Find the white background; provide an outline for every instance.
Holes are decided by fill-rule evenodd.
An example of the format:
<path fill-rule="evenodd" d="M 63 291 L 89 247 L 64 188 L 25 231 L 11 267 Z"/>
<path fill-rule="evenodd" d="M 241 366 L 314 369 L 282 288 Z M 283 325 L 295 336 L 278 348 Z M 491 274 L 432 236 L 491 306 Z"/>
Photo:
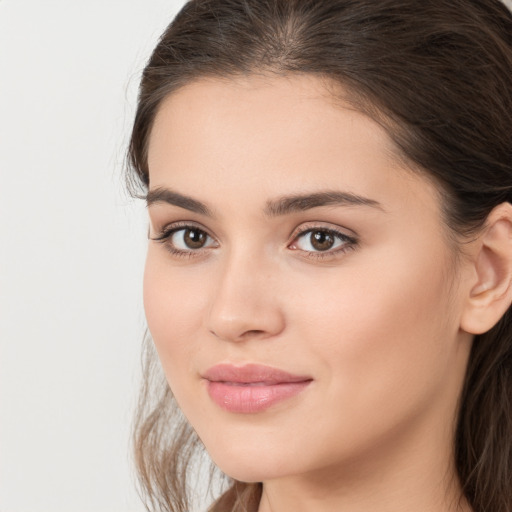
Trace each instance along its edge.
<path fill-rule="evenodd" d="M 141 287 L 146 231 L 144 207 L 125 193 L 122 172 L 126 140 L 133 114 L 140 72 L 157 39 L 183 2 L 168 0 L 0 0 L 0 512 L 134 512 L 144 510 L 135 491 L 129 452 L 129 435 L 132 411 L 138 388 L 140 349 L 144 326 Z"/>
<path fill-rule="evenodd" d="M 126 140 L 133 114 L 140 71 L 154 44 L 184 0 L 0 0 L 0 512 L 140 512 L 144 509 L 136 496 L 129 454 L 129 435 L 132 411 L 138 388 L 140 345 L 144 327 L 141 293 L 141 280 L 145 246 L 145 215 L 143 206 L 124 193 L 122 171 Z"/>

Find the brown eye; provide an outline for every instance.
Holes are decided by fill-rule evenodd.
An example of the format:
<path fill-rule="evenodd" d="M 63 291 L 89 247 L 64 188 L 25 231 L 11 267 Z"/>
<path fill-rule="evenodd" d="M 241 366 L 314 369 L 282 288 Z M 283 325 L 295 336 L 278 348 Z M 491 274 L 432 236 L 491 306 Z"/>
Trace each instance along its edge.
<path fill-rule="evenodd" d="M 311 231 L 310 234 L 310 242 L 312 247 L 318 251 L 325 251 L 330 249 L 334 246 L 335 242 L 335 238 L 331 233 L 324 231 Z"/>
<path fill-rule="evenodd" d="M 198 249 L 202 248 L 205 244 L 207 240 L 208 236 L 205 232 L 198 229 L 184 229 L 183 232 L 183 241 L 186 246 L 190 249 Z"/>
<path fill-rule="evenodd" d="M 170 234 L 164 236 L 159 240 L 165 243 L 168 247 L 175 251 L 184 253 L 208 248 L 217 246 L 215 240 L 203 230 L 200 229 L 193 226 L 173 229 Z"/>
<path fill-rule="evenodd" d="M 293 242 L 289 247 L 293 249 L 309 253 L 319 253 L 326 252 L 333 253 L 355 246 L 357 242 L 354 238 L 347 235 L 331 229 L 316 228 L 306 230 L 298 234 Z"/>

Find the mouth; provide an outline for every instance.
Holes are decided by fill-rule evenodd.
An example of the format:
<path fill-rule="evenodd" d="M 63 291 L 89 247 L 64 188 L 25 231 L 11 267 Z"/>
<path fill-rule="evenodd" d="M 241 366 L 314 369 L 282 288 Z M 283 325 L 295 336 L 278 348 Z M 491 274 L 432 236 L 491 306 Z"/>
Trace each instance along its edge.
<path fill-rule="evenodd" d="M 313 380 L 310 376 L 295 375 L 276 368 L 261 365 L 249 364 L 239 367 L 228 364 L 219 364 L 206 371 L 202 376 L 206 381 L 208 393 L 213 402 L 223 409 L 232 413 L 251 414 L 262 412 L 278 403 L 294 397 L 306 388 Z"/>

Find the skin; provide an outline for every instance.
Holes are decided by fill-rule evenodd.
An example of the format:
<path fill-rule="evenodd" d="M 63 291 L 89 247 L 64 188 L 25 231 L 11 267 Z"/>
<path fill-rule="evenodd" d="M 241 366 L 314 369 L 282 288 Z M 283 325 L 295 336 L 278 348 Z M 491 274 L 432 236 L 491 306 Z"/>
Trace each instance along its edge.
<path fill-rule="evenodd" d="M 242 481 L 264 482 L 259 512 L 305 511 L 390 512 L 471 510 L 461 497 L 452 459 L 454 423 L 473 335 L 461 325 L 468 314 L 468 298 L 478 278 L 472 258 L 456 258 L 441 216 L 439 193 L 429 179 L 401 164 L 385 131 L 377 123 L 338 100 L 334 102 L 321 80 L 306 76 L 272 78 L 255 76 L 234 80 L 201 80 L 185 86 L 165 99 L 155 120 L 149 147 L 150 191 L 169 189 L 206 205 L 210 215 L 160 200 L 149 201 L 150 236 L 144 282 L 144 300 L 148 324 L 172 392 L 216 464 L 227 474 Z M 217 363 L 259 363 L 313 378 L 303 392 L 255 415 L 226 412 L 210 399 L 202 373 Z M 333 204 L 269 216 L 267 202 L 286 196 L 314 194 L 325 191 L 341 191 L 370 199 L 373 204 Z M 182 228 L 189 224 L 209 235 L 203 248 L 187 249 L 180 231 L 165 240 L 156 241 L 168 227 Z M 340 231 L 334 250 L 316 252 L 307 229 Z"/>

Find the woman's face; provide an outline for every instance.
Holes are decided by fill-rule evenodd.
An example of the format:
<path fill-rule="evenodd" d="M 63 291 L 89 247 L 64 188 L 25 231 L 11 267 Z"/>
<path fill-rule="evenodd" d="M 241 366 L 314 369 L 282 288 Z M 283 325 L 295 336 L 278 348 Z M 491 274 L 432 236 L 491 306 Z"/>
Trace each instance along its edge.
<path fill-rule="evenodd" d="M 318 79 L 304 76 L 283 78 L 253 77 L 234 80 L 201 80 L 180 89 L 165 100 L 155 120 L 149 147 L 150 190 L 148 197 L 150 236 L 144 283 L 144 298 L 148 324 L 166 375 L 178 403 L 216 463 L 229 475 L 249 482 L 351 467 L 407 453 L 431 458 L 438 447 L 450 451 L 453 418 L 464 375 L 471 339 L 458 325 L 464 302 L 464 269 L 454 256 L 441 216 L 438 194 L 429 180 L 401 166 L 388 137 L 378 124 L 345 104 L 334 102 Z"/>

